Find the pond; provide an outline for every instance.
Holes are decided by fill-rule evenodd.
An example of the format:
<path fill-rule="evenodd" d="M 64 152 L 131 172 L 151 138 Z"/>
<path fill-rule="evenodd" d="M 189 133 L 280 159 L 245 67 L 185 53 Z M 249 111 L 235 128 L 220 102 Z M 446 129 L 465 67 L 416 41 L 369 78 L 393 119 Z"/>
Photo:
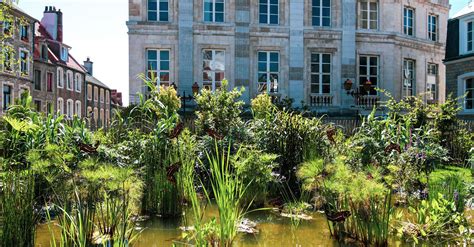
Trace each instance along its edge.
<path fill-rule="evenodd" d="M 285 246 L 305 247 L 306 246 L 343 246 L 332 238 L 331 238 L 324 213 L 315 212 L 311 214 L 313 220 L 303 221 L 295 228 L 292 224 L 290 218 L 282 217 L 276 212 L 270 211 L 259 211 L 247 214 L 248 219 L 257 223 L 258 234 L 240 234 L 236 240 L 235 247 L 254 246 L 268 246 L 272 247 Z M 182 233 L 180 227 L 184 225 L 181 219 L 164 219 L 157 216 L 146 221 L 138 223 L 139 229 L 144 229 L 140 236 L 139 241 L 135 243 L 134 247 L 153 247 L 172 246 L 174 242 L 179 247 L 179 240 Z M 50 233 L 46 224 L 38 226 L 36 242 L 36 247 L 43 247 L 50 246 Z M 405 243 L 394 237 L 390 239 L 389 246 L 413 246 L 413 244 Z M 209 207 L 206 214 L 206 218 L 217 216 L 217 207 Z M 474 223 L 472 218 L 474 211 L 468 211 L 467 215 L 471 222 Z M 421 244 L 418 246 L 434 246 L 430 243 Z"/>

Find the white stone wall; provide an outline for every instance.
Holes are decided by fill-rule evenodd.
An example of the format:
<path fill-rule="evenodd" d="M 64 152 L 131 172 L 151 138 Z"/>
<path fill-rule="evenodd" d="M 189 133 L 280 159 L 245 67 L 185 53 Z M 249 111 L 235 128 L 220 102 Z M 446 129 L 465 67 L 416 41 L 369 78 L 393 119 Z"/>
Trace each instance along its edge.
<path fill-rule="evenodd" d="M 358 76 L 358 54 L 380 55 L 380 85 L 392 93 L 396 98 L 400 98 L 403 78 L 403 59 L 408 58 L 416 60 L 416 93 L 424 93 L 426 85 L 427 63 L 432 62 L 439 65 L 439 95 L 442 102 L 445 92 L 445 68 L 443 63 L 449 5 L 447 0 L 379 0 L 379 30 L 358 30 L 358 16 L 359 0 L 331 0 L 331 27 L 311 27 L 311 0 L 280 0 L 279 13 L 279 25 L 263 25 L 258 23 L 258 1 L 225 1 L 225 23 L 203 23 L 203 10 L 202 1 L 183 0 L 185 1 L 170 0 L 170 23 L 157 23 L 147 22 L 146 0 L 129 0 L 130 14 L 128 25 L 130 41 L 130 92 L 131 102 L 136 102 L 133 95 L 137 92 L 145 92 L 142 83 L 135 77 L 146 71 L 146 48 L 171 49 L 171 80 L 177 83 L 180 91 L 190 91 L 190 83 L 195 82 L 202 83 L 202 48 L 222 49 L 226 51 L 226 76 L 232 86 L 243 86 L 247 88 L 246 97 L 247 101 L 257 94 L 257 51 L 280 51 L 280 92 L 283 97 L 287 96 L 295 98 L 295 103 L 302 101 L 309 102 L 310 82 L 310 57 L 312 52 L 332 53 L 332 76 L 331 87 L 334 108 L 350 108 L 355 100 L 343 90 L 343 82 L 350 78 L 356 85 Z M 415 9 L 415 37 L 409 37 L 403 34 L 403 11 L 404 5 Z M 438 42 L 428 41 L 427 21 L 429 13 L 438 14 Z M 180 82 L 180 70 L 182 76 L 192 75 L 192 81 Z M 190 13 L 189 4 L 192 4 L 192 16 L 179 16 L 179 13 Z M 178 50 L 189 49 L 189 54 L 180 54 Z M 179 62 L 179 56 L 183 59 L 192 59 Z M 192 28 L 192 32 L 187 32 L 188 28 Z"/>

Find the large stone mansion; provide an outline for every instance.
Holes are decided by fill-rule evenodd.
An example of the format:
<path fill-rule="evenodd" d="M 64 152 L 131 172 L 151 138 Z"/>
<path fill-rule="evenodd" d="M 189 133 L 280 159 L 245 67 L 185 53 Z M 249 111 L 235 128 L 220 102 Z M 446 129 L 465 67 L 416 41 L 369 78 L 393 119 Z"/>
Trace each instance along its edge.
<path fill-rule="evenodd" d="M 164 85 L 176 84 L 180 94 L 190 94 L 195 81 L 201 87 L 214 89 L 220 86 L 222 80 L 226 78 L 232 86 L 245 87 L 244 101 L 248 101 L 259 93 L 267 92 L 281 98 L 288 97 L 293 99 L 296 105 L 304 103 L 321 112 L 335 112 L 372 106 L 385 97 L 374 88 L 385 89 L 398 99 L 408 95 L 422 95 L 427 102 L 443 101 L 445 97 L 445 71 L 444 60 L 449 7 L 449 0 L 261 0 L 257 1 L 239 0 L 129 0 L 129 19 L 130 99 L 131 104 L 138 101 L 137 93 L 147 93 L 147 88 L 137 75 L 144 74 Z"/>

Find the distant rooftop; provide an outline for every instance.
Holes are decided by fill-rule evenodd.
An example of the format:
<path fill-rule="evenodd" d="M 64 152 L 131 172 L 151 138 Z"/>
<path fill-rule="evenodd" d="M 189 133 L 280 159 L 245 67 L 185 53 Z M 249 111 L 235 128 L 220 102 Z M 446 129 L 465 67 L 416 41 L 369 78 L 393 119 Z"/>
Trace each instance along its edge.
<path fill-rule="evenodd" d="M 469 14 L 474 13 L 474 4 L 473 0 L 470 0 L 467 6 L 463 8 L 463 9 L 455 14 L 452 18 L 459 18 Z"/>

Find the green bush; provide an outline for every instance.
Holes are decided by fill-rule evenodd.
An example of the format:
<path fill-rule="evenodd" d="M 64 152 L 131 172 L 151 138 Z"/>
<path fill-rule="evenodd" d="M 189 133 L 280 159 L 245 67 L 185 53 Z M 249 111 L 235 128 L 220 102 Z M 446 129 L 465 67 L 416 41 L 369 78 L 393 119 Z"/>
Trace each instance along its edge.
<path fill-rule="evenodd" d="M 243 122 L 240 116 L 241 115 L 244 102 L 239 100 L 244 90 L 235 88 L 229 91 L 227 81 L 223 81 L 221 88 L 217 88 L 215 92 L 204 88 L 196 97 L 196 101 L 198 108 L 196 112 L 197 118 L 195 121 L 196 128 L 199 133 L 204 134 L 210 130 L 216 132 L 219 136 L 224 137 L 237 138 L 243 127 Z"/>

